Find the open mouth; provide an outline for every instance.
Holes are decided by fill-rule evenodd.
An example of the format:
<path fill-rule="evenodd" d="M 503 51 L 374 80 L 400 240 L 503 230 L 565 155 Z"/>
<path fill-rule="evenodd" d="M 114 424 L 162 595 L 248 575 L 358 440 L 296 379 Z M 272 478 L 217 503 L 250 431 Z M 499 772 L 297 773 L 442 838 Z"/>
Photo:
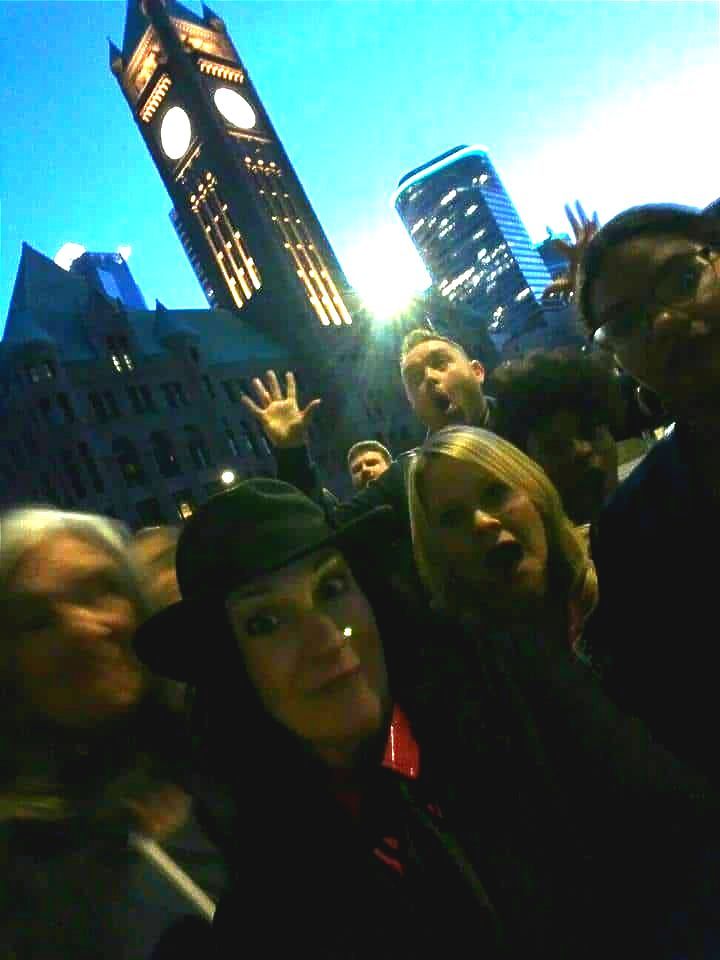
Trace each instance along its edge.
<path fill-rule="evenodd" d="M 516 541 L 512 540 L 498 544 L 490 550 L 486 556 L 485 560 L 491 572 L 500 575 L 509 575 L 516 569 L 523 557 L 524 551 L 521 545 Z"/>

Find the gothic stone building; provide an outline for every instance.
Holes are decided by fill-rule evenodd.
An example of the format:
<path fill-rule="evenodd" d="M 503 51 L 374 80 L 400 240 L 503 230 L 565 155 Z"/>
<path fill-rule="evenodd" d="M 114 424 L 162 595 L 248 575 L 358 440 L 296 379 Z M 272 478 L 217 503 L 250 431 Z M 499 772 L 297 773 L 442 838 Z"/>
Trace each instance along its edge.
<path fill-rule="evenodd" d="M 0 508 L 23 503 L 41 503 L 113 515 L 135 528 L 158 523 L 178 523 L 222 486 L 221 475 L 230 470 L 238 477 L 274 473 L 274 463 L 266 441 L 239 400 L 248 378 L 270 367 L 287 369 L 288 355 L 274 340 L 243 324 L 242 318 L 225 310 L 168 310 L 158 302 L 154 310 L 131 309 L 108 296 L 82 276 L 67 271 L 24 244 L 0 353 Z"/>

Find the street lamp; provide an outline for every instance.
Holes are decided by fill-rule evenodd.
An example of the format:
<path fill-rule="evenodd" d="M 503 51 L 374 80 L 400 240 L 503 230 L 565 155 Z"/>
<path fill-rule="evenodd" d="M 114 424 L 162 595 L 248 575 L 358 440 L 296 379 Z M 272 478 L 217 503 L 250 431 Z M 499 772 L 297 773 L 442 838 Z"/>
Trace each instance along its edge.
<path fill-rule="evenodd" d="M 236 478 L 235 473 L 231 470 L 227 469 L 222 472 L 220 478 L 222 483 L 226 486 L 233 484 Z"/>

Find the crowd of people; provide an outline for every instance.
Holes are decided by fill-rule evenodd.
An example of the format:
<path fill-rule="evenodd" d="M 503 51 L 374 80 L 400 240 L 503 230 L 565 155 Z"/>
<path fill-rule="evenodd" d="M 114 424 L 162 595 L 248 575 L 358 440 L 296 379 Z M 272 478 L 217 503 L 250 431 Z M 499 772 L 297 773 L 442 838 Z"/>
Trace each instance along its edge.
<path fill-rule="evenodd" d="M 395 456 L 376 440 L 359 440 L 346 455 L 354 495 L 344 502 L 327 489 L 312 458 L 308 432 L 319 398 L 301 407 L 294 376 L 267 372 L 244 402 L 276 450 L 277 478 L 246 478 L 197 509 L 183 527 L 130 532 L 110 519 L 31 505 L 0 516 L 0 739 L 0 960 L 71 960 L 308 955 L 326 960 L 434 956 L 502 959 L 643 957 L 670 960 L 720 958 L 720 777 L 714 747 L 714 676 L 709 655 L 714 589 L 713 547 L 720 493 L 720 222 L 717 212 L 653 205 L 629 210 L 604 225 L 578 221 L 568 281 L 592 344 L 587 349 L 535 354 L 487 372 L 461 345 L 429 328 L 408 332 L 398 358 L 407 401 L 428 432 L 422 447 Z M 675 424 L 621 484 L 616 442 L 637 428 Z"/>

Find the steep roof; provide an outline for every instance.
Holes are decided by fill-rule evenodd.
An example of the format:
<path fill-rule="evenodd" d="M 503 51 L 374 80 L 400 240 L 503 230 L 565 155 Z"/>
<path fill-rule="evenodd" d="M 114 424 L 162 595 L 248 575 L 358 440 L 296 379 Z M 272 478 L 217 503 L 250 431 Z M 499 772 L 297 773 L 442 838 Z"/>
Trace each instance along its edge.
<path fill-rule="evenodd" d="M 28 245 L 24 243 L 2 343 L 10 347 L 25 343 L 55 343 L 63 361 L 69 364 L 95 360 L 96 353 L 88 337 L 87 320 L 93 298 L 108 299 L 92 288 L 82 276 L 71 274 Z M 209 364 L 251 362 L 261 367 L 288 365 L 288 351 L 270 337 L 252 328 L 241 318 L 227 310 L 168 310 L 159 302 L 155 310 L 123 310 L 140 356 L 159 356 L 166 352 L 167 339 L 175 334 L 188 336 L 199 345 Z"/>
<path fill-rule="evenodd" d="M 122 50 L 123 57 L 127 62 L 151 22 L 142 10 L 140 0 L 127 0 L 125 27 Z M 207 25 L 203 19 L 175 0 L 163 0 L 170 16 L 203 27 L 207 30 Z"/>

